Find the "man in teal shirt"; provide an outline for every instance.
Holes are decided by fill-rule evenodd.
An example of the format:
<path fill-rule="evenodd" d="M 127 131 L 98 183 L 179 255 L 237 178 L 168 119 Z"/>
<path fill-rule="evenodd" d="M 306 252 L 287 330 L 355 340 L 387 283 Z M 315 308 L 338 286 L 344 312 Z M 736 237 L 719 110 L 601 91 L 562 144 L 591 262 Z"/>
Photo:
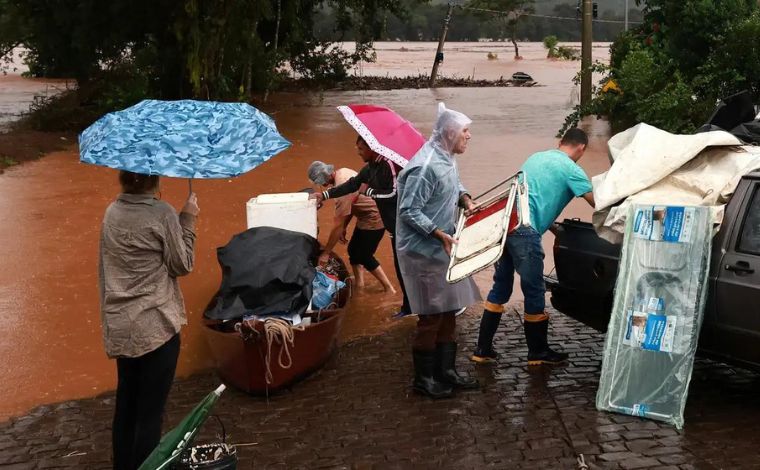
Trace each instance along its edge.
<path fill-rule="evenodd" d="M 528 186 L 530 219 L 530 226 L 522 226 L 509 235 L 502 258 L 496 264 L 493 287 L 489 293 L 481 321 L 477 348 L 471 359 L 479 363 L 495 362 L 497 356 L 492 343 L 506 304 L 512 293 L 515 271 L 520 275 L 521 287 L 525 299 L 523 324 L 528 348 L 528 365 L 553 364 L 565 361 L 568 357 L 566 353 L 556 352 L 549 348 L 547 338 L 549 317 L 545 310 L 545 286 L 543 276 L 543 264 L 544 254 L 540 238 L 546 230 L 553 230 L 554 222 L 568 203 L 575 197 L 583 197 L 593 208 L 594 204 L 592 186 L 587 176 L 577 163 L 586 150 L 588 138 L 582 130 L 574 128 L 567 131 L 561 140 L 558 149 L 535 153 L 527 159 L 521 169 L 525 174 Z"/>

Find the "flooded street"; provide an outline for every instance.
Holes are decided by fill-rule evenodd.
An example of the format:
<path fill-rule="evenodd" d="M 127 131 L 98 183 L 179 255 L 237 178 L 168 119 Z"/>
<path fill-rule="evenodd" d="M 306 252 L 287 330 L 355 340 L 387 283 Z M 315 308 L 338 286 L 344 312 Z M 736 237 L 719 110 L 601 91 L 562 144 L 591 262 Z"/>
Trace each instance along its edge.
<path fill-rule="evenodd" d="M 18 119 L 26 112 L 37 97 L 44 99 L 59 93 L 74 85 L 73 81 L 44 79 L 33 79 L 23 78 L 17 74 L 11 74 L 4 76 L 0 75 L 0 132 L 6 131 L 12 122 Z"/>
<path fill-rule="evenodd" d="M 400 302 L 367 275 L 368 287 L 355 293 L 343 322 L 342 345 L 322 369 L 306 380 L 269 397 L 253 397 L 230 387 L 213 410 L 226 428 L 227 442 L 237 445 L 238 468 L 315 469 L 537 469 L 760 469 L 760 408 L 756 399 L 760 374 L 700 358 L 695 362 L 683 431 L 661 422 L 595 410 L 605 336 L 560 313 L 552 316 L 549 339 L 571 355 L 568 363 L 558 367 L 525 367 L 527 350 L 520 316 L 507 312 L 493 342 L 500 359 L 496 367 L 473 366 L 464 356 L 475 347 L 482 306 L 474 305 L 458 321 L 460 352 L 456 368 L 479 379 L 481 390 L 457 393 L 453 399 L 434 401 L 414 396 L 409 385 L 412 372 L 409 345 L 415 319 L 389 320 Z M 0 321 L 4 332 L 0 344 L 0 467 L 18 469 L 68 468 L 112 469 L 110 438 L 114 403 L 115 363 L 106 359 L 102 343 L 96 278 L 99 231 L 104 210 L 119 192 L 115 171 L 79 163 L 76 146 L 6 170 L 0 177 Z M 442 74 L 495 79 L 519 71 L 531 74 L 541 85 L 530 88 L 464 88 L 275 95 L 263 108 L 274 117 L 281 132 L 294 143 L 290 149 L 250 173 L 236 179 L 193 181 L 200 204 L 195 271 L 181 280 L 190 322 L 183 330 L 178 376 L 169 395 L 164 431 L 177 424 L 218 382 L 201 328 L 202 311 L 221 282 L 215 249 L 246 228 L 245 201 L 261 193 L 298 191 L 309 185 L 305 170 L 314 159 L 357 169 L 362 166 L 354 148 L 355 134 L 334 107 L 346 103 L 375 103 L 392 107 L 428 134 L 433 124 L 437 101 L 471 116 L 473 140 L 459 162 L 463 183 L 475 195 L 513 174 L 530 153 L 556 146 L 556 133 L 573 105 L 577 91 L 570 82 L 580 63 L 547 61 L 541 44 L 521 44 L 522 61 L 512 61 L 511 47 L 496 43 L 448 44 Z M 379 43 L 377 64 L 363 64 L 359 73 L 400 76 L 427 72 L 436 46 L 431 43 Z M 607 124 L 593 119 L 581 123 L 592 139 L 581 165 L 591 177 L 607 169 Z M 160 197 L 179 208 L 187 194 L 187 180 L 163 179 Z M 18 77 L 0 77 L 0 98 L 20 109 L 25 104 L 8 99 L 29 84 Z M 592 211 L 584 201 L 575 200 L 561 216 L 589 219 Z M 220 427 L 210 419 L 194 442 L 218 442 Z M 333 217 L 331 201 L 320 212 L 320 238 L 324 242 Z M 395 283 L 387 235 L 377 256 Z M 553 268 L 551 235 L 544 236 L 547 272 Z M 475 276 L 484 295 L 490 287 L 490 269 Z M 595 59 L 606 59 L 606 47 L 594 47 Z M 487 52 L 498 53 L 500 60 L 487 60 Z M 344 245 L 336 251 L 347 259 Z"/>
<path fill-rule="evenodd" d="M 513 62 L 511 48 L 504 44 L 453 44 L 448 44 L 442 74 L 483 78 L 497 78 L 521 71 L 531 74 L 542 86 L 530 88 L 462 88 L 360 92 L 331 92 L 309 95 L 278 94 L 263 108 L 274 117 L 282 134 L 294 143 L 290 149 L 252 172 L 237 179 L 194 181 L 200 207 L 195 271 L 181 281 L 187 307 L 189 324 L 183 331 L 178 376 L 183 377 L 213 365 L 200 326 L 202 312 L 219 285 L 221 277 L 215 250 L 245 228 L 245 202 L 257 194 L 296 191 L 309 185 L 305 170 L 313 159 L 358 169 L 361 165 L 354 149 L 355 134 L 335 109 L 335 105 L 364 102 L 389 106 L 414 123 L 426 136 L 432 127 L 438 100 L 472 117 L 472 144 L 460 160 L 462 180 L 474 195 L 513 174 L 530 153 L 556 146 L 555 135 L 569 112 L 575 90 L 571 82 L 580 62 L 556 62 L 545 59 L 545 51 L 540 44 L 522 44 L 521 52 L 525 59 Z M 97 293 L 97 256 L 99 232 L 103 212 L 119 191 L 116 171 L 80 164 L 76 147 L 5 171 L 0 177 L 0 243 L 0 319 L 4 332 L 0 344 L 0 419 L 27 411 L 34 405 L 88 396 L 115 388 L 115 367 L 103 351 Z M 412 325 L 413 319 L 395 323 L 388 318 L 401 301 L 396 297 L 380 293 L 380 286 L 368 277 L 368 287 L 356 293 L 344 323 L 343 340 L 381 333 L 394 325 Z M 377 64 L 363 64 L 362 74 L 405 75 L 428 72 L 436 46 L 431 43 L 379 43 Z M 606 123 L 592 120 L 583 124 L 592 138 L 589 151 L 580 162 L 590 176 L 608 169 L 605 143 L 608 134 Z M 161 197 L 179 208 L 187 194 L 187 181 L 163 179 Z M 29 82 L 12 76 L 0 77 L 0 103 L 24 92 Z M 574 201 L 564 215 L 589 219 L 591 211 L 583 201 Z M 331 223 L 332 207 L 329 202 L 320 212 L 321 239 L 323 243 Z M 379 259 L 389 274 L 394 271 L 387 237 L 382 241 Z M 477 276 L 483 294 L 490 286 L 490 270 Z M 551 236 L 546 235 L 547 271 L 551 270 Z M 607 47 L 595 47 L 595 58 L 605 59 Z M 498 49 L 499 60 L 489 61 L 485 54 Z M 345 245 L 337 250 L 345 257 Z"/>

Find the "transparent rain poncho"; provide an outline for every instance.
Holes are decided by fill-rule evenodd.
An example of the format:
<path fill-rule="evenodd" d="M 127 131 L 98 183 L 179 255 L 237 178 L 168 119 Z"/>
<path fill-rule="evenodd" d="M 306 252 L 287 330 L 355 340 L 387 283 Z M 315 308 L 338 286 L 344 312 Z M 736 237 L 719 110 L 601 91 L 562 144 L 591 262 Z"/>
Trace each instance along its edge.
<path fill-rule="evenodd" d="M 469 127 L 472 121 L 462 113 L 448 109 L 440 102 L 437 120 L 430 139 L 415 155 L 398 177 L 398 219 L 396 231 L 396 239 L 400 265 L 413 313 L 420 314 L 437 314 L 460 309 L 480 300 L 480 294 L 472 279 L 468 278 L 454 284 L 448 284 L 444 278 L 450 260 L 439 240 L 431 234 L 437 229 L 453 236 L 455 232 L 459 201 L 465 190 L 460 181 L 456 162 L 453 151 L 465 128 Z"/>

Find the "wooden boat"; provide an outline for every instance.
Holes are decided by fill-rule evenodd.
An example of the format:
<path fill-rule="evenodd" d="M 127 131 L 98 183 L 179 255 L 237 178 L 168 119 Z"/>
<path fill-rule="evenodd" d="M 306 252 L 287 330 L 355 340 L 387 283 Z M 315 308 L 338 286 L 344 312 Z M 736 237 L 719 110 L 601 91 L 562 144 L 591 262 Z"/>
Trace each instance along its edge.
<path fill-rule="evenodd" d="M 301 329 L 293 329 L 293 346 L 289 348 L 290 367 L 282 367 L 279 360 L 283 345 L 274 340 L 270 346 L 262 322 L 249 323 L 227 322 L 223 323 L 213 320 L 204 319 L 204 332 L 214 358 L 219 376 L 227 384 L 251 394 L 266 394 L 288 386 L 306 377 L 323 366 L 336 348 L 344 313 L 344 309 L 351 295 L 351 283 L 345 263 L 338 257 L 333 255 L 339 264 L 338 277 L 348 285 L 337 294 L 335 303 L 336 307 L 311 314 L 311 324 Z M 267 384 L 267 354 L 269 354 L 269 368 L 272 377 Z M 234 327 L 233 323 L 238 323 L 238 331 Z"/>

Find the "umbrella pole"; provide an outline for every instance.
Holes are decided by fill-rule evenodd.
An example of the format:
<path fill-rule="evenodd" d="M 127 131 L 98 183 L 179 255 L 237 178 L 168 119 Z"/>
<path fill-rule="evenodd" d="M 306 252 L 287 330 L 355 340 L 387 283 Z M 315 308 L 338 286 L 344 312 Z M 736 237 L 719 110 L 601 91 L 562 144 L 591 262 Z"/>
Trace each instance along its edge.
<path fill-rule="evenodd" d="M 191 178 L 188 179 L 189 187 L 189 195 L 191 195 L 193 193 L 192 182 L 193 179 Z"/>

